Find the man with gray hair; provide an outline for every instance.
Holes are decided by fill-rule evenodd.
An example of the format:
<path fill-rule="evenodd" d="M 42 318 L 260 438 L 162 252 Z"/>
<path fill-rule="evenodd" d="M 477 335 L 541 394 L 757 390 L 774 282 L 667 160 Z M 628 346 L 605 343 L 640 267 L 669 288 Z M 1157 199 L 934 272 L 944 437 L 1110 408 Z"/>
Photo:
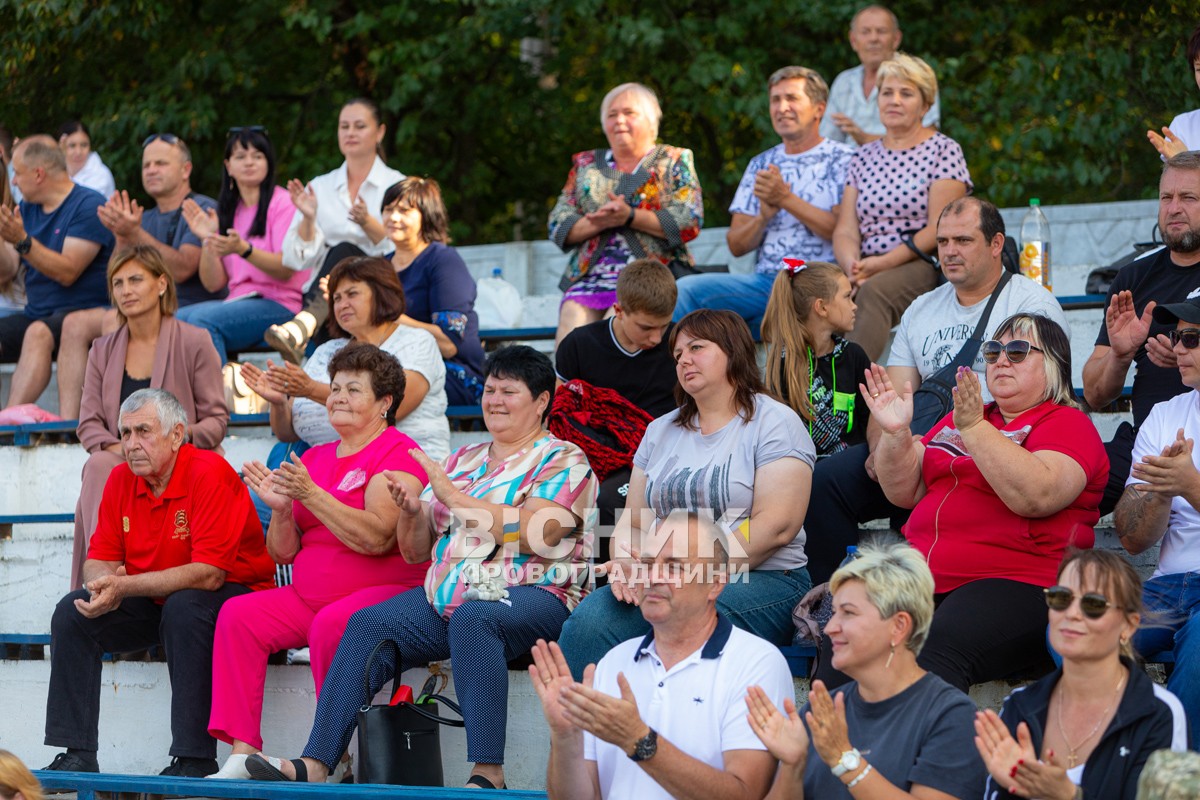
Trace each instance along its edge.
<path fill-rule="evenodd" d="M 818 72 L 799 66 L 786 66 L 774 72 L 768 80 L 769 104 L 772 126 L 782 142 L 750 160 L 730 207 L 732 218 L 727 237 L 728 247 L 735 257 L 757 250 L 755 272 L 749 276 L 713 273 L 686 277 L 679 281 L 675 321 L 697 308 L 730 309 L 744 318 L 757 338 L 774 279 L 786 258 L 832 262 L 834 258 L 831 239 L 844 189 L 852 150 L 848 146 L 827 140 L 819 133 L 830 91 Z"/>
<path fill-rule="evenodd" d="M 880 66 L 895 55 L 901 43 L 902 35 L 898 19 L 892 11 L 881 5 L 869 5 L 859 10 L 852 19 L 849 31 L 849 43 L 862 63 L 840 73 L 835 79 L 831 88 L 827 115 L 821 125 L 821 134 L 831 140 L 858 146 L 880 138 L 885 130 L 879 115 L 877 74 Z M 937 127 L 940 120 L 940 108 L 937 97 L 921 121 L 927 127 Z"/>
<path fill-rule="evenodd" d="M 51 668 L 46 717 L 45 744 L 67 748 L 45 769 L 96 772 L 102 655 L 163 645 L 173 689 L 171 715 L 173 761 L 161 774 L 199 778 L 217 771 L 215 740 L 206 731 L 210 713 L 213 634 L 218 613 L 225 600 L 251 591 L 273 587 L 274 564 L 266 552 L 261 527 L 245 486 L 223 457 L 187 443 L 187 416 L 175 397 L 160 388 L 135 391 L 120 406 L 119 427 L 126 463 L 114 469 L 102 497 L 97 525 L 83 569 L 84 588 L 67 594 L 57 605 L 51 621 Z"/>
<path fill-rule="evenodd" d="M 48 135 L 35 135 L 22 140 L 14 149 L 12 164 L 14 171 L 13 181 L 25 197 L 16 209 L 0 208 L 0 238 L 13 245 L 25 266 L 24 277 L 27 303 L 23 314 L 0 317 L 0 361 L 19 361 L 9 398 L 10 405 L 35 402 L 49 381 L 51 357 L 59 339 L 63 320 L 69 311 L 107 305 L 106 266 L 113 247 L 113 235 L 98 222 L 97 209 L 105 200 L 98 192 L 75 184 L 68 173 L 62 150 Z"/>
<path fill-rule="evenodd" d="M 642 614 L 652 627 L 648 635 L 622 642 L 585 670 L 583 682 L 575 682 L 558 644 L 536 643 L 530 675 L 552 733 L 547 779 L 548 796 L 561 800 L 600 800 L 604 798 L 763 798 L 776 772 L 776 762 L 749 726 L 744 699 L 749 686 L 760 685 L 777 706 L 793 694 L 792 678 L 782 655 L 776 646 L 734 626 L 716 610 L 716 601 L 728 579 L 730 544 L 723 530 L 708 517 L 677 512 L 659 523 L 643 549 L 639 564 L 646 574 L 638 582 Z"/>

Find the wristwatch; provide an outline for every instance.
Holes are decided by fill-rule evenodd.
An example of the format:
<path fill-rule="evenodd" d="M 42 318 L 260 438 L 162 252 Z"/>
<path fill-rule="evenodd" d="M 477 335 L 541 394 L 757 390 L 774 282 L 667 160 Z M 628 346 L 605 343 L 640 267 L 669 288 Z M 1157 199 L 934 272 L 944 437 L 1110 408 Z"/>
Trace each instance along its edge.
<path fill-rule="evenodd" d="M 640 762 L 645 761 L 653 757 L 657 751 L 657 732 L 652 728 L 650 728 L 648 734 L 637 741 L 635 744 L 633 753 L 628 756 L 633 762 Z"/>
<path fill-rule="evenodd" d="M 861 753 L 856 749 L 852 749 L 848 751 L 843 752 L 838 762 L 831 769 L 832 773 L 835 777 L 839 777 L 858 768 L 860 766 L 862 759 Z"/>
<path fill-rule="evenodd" d="M 14 248 L 19 255 L 26 255 L 30 252 L 33 242 L 31 234 L 27 234 L 24 239 L 14 245 Z"/>

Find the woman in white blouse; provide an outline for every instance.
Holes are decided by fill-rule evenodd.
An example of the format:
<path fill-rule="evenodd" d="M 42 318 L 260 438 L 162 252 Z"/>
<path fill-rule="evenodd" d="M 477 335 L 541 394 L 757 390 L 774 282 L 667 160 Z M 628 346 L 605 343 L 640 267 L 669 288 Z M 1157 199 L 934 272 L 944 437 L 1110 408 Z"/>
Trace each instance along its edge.
<path fill-rule="evenodd" d="M 345 257 L 360 255 L 382 256 L 393 249 L 380 219 L 372 215 L 371 210 L 380 208 L 385 189 L 406 177 L 384 163 L 382 145 L 386 132 L 378 106 L 367 98 L 356 98 L 346 103 L 338 115 L 338 145 L 346 160 L 337 170 L 314 178 L 306 187 L 300 180 L 292 179 L 287 186 L 297 210 L 284 241 L 283 263 L 294 270 L 312 269 L 312 277 L 303 310 L 291 322 L 270 327 L 264 339 L 288 361 L 300 364 L 308 342 L 328 317 L 328 304 L 320 281 Z"/>

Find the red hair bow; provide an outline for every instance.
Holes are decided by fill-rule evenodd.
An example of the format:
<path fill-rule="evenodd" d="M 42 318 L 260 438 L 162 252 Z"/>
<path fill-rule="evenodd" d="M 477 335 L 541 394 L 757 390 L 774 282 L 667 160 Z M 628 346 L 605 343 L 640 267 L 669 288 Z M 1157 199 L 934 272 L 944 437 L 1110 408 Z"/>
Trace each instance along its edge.
<path fill-rule="evenodd" d="M 807 266 L 806 262 L 802 259 L 790 258 L 783 258 L 785 269 L 794 276 L 805 269 Z"/>

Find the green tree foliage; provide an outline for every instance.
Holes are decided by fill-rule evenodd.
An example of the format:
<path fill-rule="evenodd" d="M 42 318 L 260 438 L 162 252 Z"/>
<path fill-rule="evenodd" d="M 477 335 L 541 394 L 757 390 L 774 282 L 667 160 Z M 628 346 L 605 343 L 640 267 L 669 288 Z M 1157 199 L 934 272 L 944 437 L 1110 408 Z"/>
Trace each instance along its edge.
<path fill-rule="evenodd" d="M 279 154 L 278 180 L 313 177 L 340 164 L 334 131 L 338 105 L 352 96 L 370 95 L 384 107 L 390 163 L 405 172 L 435 176 L 443 183 L 459 243 L 544 237 L 546 213 L 562 185 L 572 152 L 604 145 L 597 108 L 607 89 L 626 80 L 643 81 L 658 90 L 664 109 L 661 139 L 694 149 L 710 226 L 725 224 L 733 191 L 749 156 L 776 142 L 767 115 L 765 77 L 777 67 L 794 62 L 816 68 L 829 80 L 856 61 L 844 34 L 858 3 L 686 0 L 383 0 L 369 5 L 337 0 L 0 0 L 0 119 L 17 134 L 53 130 L 65 119 L 81 115 L 121 185 L 139 191 L 140 140 L 153 131 L 172 131 L 187 138 L 195 151 L 197 189 L 215 195 L 225 131 L 231 125 L 262 124 L 269 128 Z M 893 5 L 904 25 L 904 49 L 929 59 L 942 81 L 943 130 L 962 144 L 978 189 L 1002 205 L 1021 204 L 1030 194 L 1054 204 L 1153 197 L 1158 160 L 1144 133 L 1200 103 L 1183 51 L 1188 33 L 1200 20 L 1192 4 L 1002 0 L 989 4 L 911 0 Z"/>

